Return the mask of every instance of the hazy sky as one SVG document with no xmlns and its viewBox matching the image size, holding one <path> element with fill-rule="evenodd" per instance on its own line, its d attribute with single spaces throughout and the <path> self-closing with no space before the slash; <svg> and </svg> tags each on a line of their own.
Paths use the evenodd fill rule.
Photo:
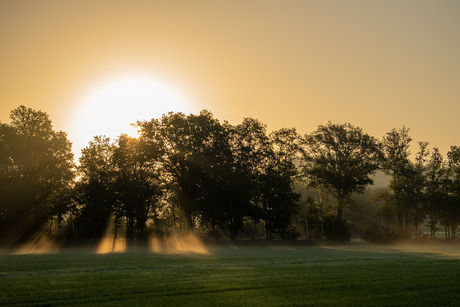
<svg viewBox="0 0 460 307">
<path fill-rule="evenodd" d="M 21 104 L 48 112 L 56 128 L 68 132 L 72 142 L 77 142 L 78 133 L 71 123 L 79 107 L 107 80 L 129 76 L 148 76 L 175 88 L 187 101 L 187 112 L 208 109 L 218 118 L 235 124 L 249 116 L 257 118 L 268 125 L 269 130 L 295 126 L 301 134 L 311 132 L 320 124 L 330 121 L 337 123 L 351 122 L 378 138 L 394 127 L 408 126 L 415 141 L 423 140 L 439 146 L 444 154 L 451 145 L 460 145 L 460 1 L 367 1 L 274 1 L 269 0 L 221 1 L 96 1 L 0 0 L 0 121 L 8 122 L 9 112 Z M 125 113 L 117 107 L 116 112 Z"/>
</svg>

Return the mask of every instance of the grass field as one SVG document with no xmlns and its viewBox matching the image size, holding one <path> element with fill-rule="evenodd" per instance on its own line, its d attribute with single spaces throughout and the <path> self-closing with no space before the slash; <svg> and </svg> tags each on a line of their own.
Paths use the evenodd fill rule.
<svg viewBox="0 0 460 307">
<path fill-rule="evenodd" d="M 142 251 L 98 255 L 86 250 L 67 250 L 52 254 L 15 255 L 3 252 L 0 256 L 0 306 L 17 305 L 103 305 L 118 306 L 153 305 L 195 306 L 200 305 L 318 305 L 381 306 L 385 305 L 440 306 L 460 306 L 460 247 L 448 246 L 437 246 L 423 251 L 413 248 L 380 247 L 360 245 L 323 247 L 298 246 L 263 246 L 215 247 L 210 249 L 208 254 L 170 254 Z"/>
</svg>

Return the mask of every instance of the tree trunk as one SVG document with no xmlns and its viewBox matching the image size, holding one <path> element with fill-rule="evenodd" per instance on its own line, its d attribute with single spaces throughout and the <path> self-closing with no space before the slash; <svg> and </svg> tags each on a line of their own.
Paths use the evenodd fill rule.
<svg viewBox="0 0 460 307">
<path fill-rule="evenodd" d="M 430 213 L 430 228 L 431 238 L 434 238 L 435 236 L 435 227 L 433 215 L 434 214 Z"/>
<path fill-rule="evenodd" d="M 309 228 L 308 220 L 308 216 L 306 212 L 305 214 L 306 228 L 306 230 L 308 239 L 311 241 L 311 236 Z"/>
<path fill-rule="evenodd" d="M 127 248 L 129 249 L 133 247 L 134 247 L 134 218 L 130 216 L 127 220 L 127 227 L 126 234 Z"/>
<path fill-rule="evenodd" d="M 339 225 L 343 224 L 342 223 L 342 218 L 343 212 L 344 200 L 343 196 L 339 196 L 337 197 L 338 205 L 337 211 L 336 222 Z"/>
<path fill-rule="evenodd" d="M 269 222 L 265 221 L 265 227 L 266 235 L 266 239 L 269 240 L 271 239 L 270 228 Z"/>
<path fill-rule="evenodd" d="M 193 226 L 192 211 L 188 208 L 184 208 L 184 212 L 186 217 L 187 225 L 191 231 L 192 231 L 194 227 Z"/>
<path fill-rule="evenodd" d="M 229 229 L 230 227 L 230 237 L 231 241 L 236 241 L 237 239 L 238 234 L 239 230 L 239 226 L 237 222 L 236 222 L 234 218 L 232 218 L 230 222 Z"/>
<path fill-rule="evenodd" d="M 118 220 L 119 218 L 117 213 L 116 212 L 114 226 L 115 227 L 114 231 L 114 235 L 112 247 L 112 253 L 115 249 L 116 241 L 117 240 L 118 228 Z"/>
</svg>

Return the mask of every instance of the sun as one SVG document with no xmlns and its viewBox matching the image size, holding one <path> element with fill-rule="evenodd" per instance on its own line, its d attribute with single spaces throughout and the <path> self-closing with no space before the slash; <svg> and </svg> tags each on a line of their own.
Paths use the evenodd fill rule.
<svg viewBox="0 0 460 307">
<path fill-rule="evenodd" d="M 74 136 L 72 141 L 76 157 L 82 148 L 97 135 L 104 135 L 114 139 L 123 133 L 136 137 L 138 132 L 131 124 L 141 120 L 149 120 L 153 118 L 158 118 L 169 112 L 179 112 L 190 113 L 191 106 L 181 91 L 169 84 L 149 77 L 141 76 L 123 76 L 104 81 L 94 87 L 83 97 L 73 115 L 72 126 L 70 136 Z"/>
</svg>

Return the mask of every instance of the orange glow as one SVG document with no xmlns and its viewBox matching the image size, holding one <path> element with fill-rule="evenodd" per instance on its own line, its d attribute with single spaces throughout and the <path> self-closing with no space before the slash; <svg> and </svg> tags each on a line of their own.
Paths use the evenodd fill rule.
<svg viewBox="0 0 460 307">
<path fill-rule="evenodd" d="M 136 137 L 138 132 L 131 124 L 139 120 L 148 120 L 152 118 L 158 118 L 171 111 L 178 112 L 186 112 L 191 110 L 190 104 L 179 90 L 170 85 L 146 76 L 125 76 L 106 80 L 89 92 L 81 102 L 73 116 L 70 134 L 75 141 L 75 147 L 82 148 L 96 135 L 105 135 L 114 139 L 123 133 Z"/>
<path fill-rule="evenodd" d="M 195 254 L 209 254 L 209 251 L 204 245 L 198 237 L 192 234 L 188 234 L 186 235 L 173 235 L 168 237 L 160 238 L 155 238 L 151 239 L 150 244 L 150 248 L 152 252 L 159 253 L 182 254 L 186 254 L 190 253 Z"/>
<path fill-rule="evenodd" d="M 22 245 L 14 251 L 14 254 L 40 254 L 57 253 L 59 250 L 59 244 L 49 239 L 45 233 L 41 232 L 34 235 L 30 241 Z"/>
<path fill-rule="evenodd" d="M 126 239 L 125 235 L 118 229 L 117 237 L 118 238 L 114 239 L 115 228 L 113 218 L 108 222 L 105 233 L 103 237 L 99 243 L 96 252 L 98 254 L 104 254 L 114 252 L 126 252 Z"/>
<path fill-rule="evenodd" d="M 459 85 L 460 65 L 460 2 L 456 1 L 269 1 L 263 0 L 241 1 L 222 1 L 202 0 L 181 1 L 180 5 L 172 1 L 102 1 L 23 0 L 19 1 L 0 1 L 0 36 L 1 40 L 0 73 L 0 121 L 7 121 L 9 112 L 21 104 L 47 112 L 58 130 L 65 130 L 76 147 L 81 148 L 88 140 L 79 133 L 91 126 L 92 134 L 103 134 L 108 121 L 96 127 L 89 114 L 83 114 L 78 125 L 69 126 L 86 95 L 90 96 L 111 80 L 135 73 L 153 75 L 157 81 L 165 81 L 181 89 L 195 104 L 194 112 L 204 109 L 211 111 L 217 118 L 237 125 L 244 117 L 255 117 L 268 125 L 269 130 L 295 126 L 301 134 L 311 132 L 320 124 L 350 122 L 378 138 L 391 129 L 403 126 L 410 127 L 414 141 L 428 141 L 446 153 L 451 145 L 458 145 L 460 126 L 460 89 Z M 125 128 L 133 121 L 127 108 L 110 106 L 118 113 L 126 113 Z"/>
<path fill-rule="evenodd" d="M 113 234 L 110 236 L 105 235 L 100 242 L 97 248 L 96 253 L 99 254 L 104 254 L 114 252 L 125 252 L 126 250 L 126 240 L 127 239 L 118 237 L 115 241 L 115 245 L 114 242 Z"/>
</svg>

